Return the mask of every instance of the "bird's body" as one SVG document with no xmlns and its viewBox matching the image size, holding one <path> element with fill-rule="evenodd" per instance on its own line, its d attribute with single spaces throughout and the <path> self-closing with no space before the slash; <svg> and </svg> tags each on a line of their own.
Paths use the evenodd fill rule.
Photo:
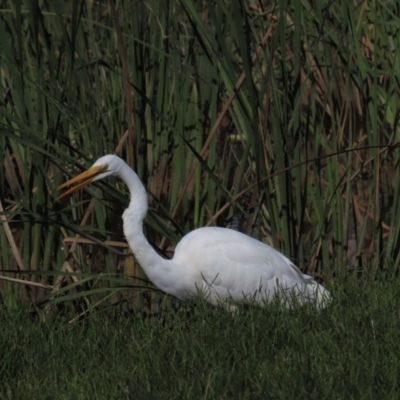
<svg viewBox="0 0 400 400">
<path fill-rule="evenodd" d="M 217 305 L 219 300 L 229 299 L 235 302 L 243 301 L 258 304 L 272 300 L 273 296 L 281 289 L 293 289 L 297 292 L 305 295 L 298 298 L 299 302 L 303 300 L 315 297 L 315 287 L 319 285 L 309 277 L 301 273 L 288 259 L 275 249 L 251 237 L 230 229 L 215 227 L 207 227 L 197 229 L 185 235 L 176 248 L 174 256 L 171 262 L 174 272 L 182 271 L 179 276 L 185 276 L 184 281 L 171 281 L 168 288 L 164 290 L 183 300 L 196 295 L 198 287 L 212 305 Z M 183 292 L 192 286 L 191 292 L 182 297 Z"/>
<path fill-rule="evenodd" d="M 165 259 L 158 255 L 149 243 L 143 233 L 143 221 L 146 215 L 148 206 L 146 190 L 135 172 L 120 157 L 108 155 L 96 161 L 92 168 L 61 186 L 61 188 L 80 182 L 67 191 L 64 196 L 89 183 L 110 176 L 118 177 L 126 183 L 131 193 L 131 201 L 123 216 L 125 236 L 136 258 L 150 280 L 155 286 L 181 300 L 185 300 L 202 295 L 210 304 L 217 305 L 222 301 L 252 303 L 262 306 L 278 295 L 285 306 L 289 307 L 296 301 L 301 304 L 310 302 L 319 307 L 324 307 L 330 299 L 329 292 L 311 277 L 303 274 L 291 261 L 278 251 L 263 243 L 239 232 L 225 228 L 211 227 L 199 228 L 185 235 L 175 249 L 174 257 L 170 260 Z"/>
</svg>

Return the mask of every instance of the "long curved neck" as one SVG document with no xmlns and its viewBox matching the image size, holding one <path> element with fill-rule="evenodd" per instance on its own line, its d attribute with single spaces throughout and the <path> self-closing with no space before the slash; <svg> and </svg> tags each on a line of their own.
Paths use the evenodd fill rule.
<svg viewBox="0 0 400 400">
<path fill-rule="evenodd" d="M 169 261 L 158 255 L 146 238 L 143 232 L 143 221 L 146 215 L 148 208 L 148 202 L 146 190 L 135 172 L 130 168 L 123 168 L 118 176 L 125 182 L 129 189 L 131 196 L 129 207 L 125 211 L 123 215 L 124 233 L 129 244 L 136 258 L 148 277 L 155 285 L 159 286 L 157 280 L 157 270 L 162 269 L 163 265 Z"/>
</svg>

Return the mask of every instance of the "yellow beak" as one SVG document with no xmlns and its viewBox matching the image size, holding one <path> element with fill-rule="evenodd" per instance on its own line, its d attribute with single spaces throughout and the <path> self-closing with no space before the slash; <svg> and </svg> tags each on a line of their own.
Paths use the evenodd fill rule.
<svg viewBox="0 0 400 400">
<path fill-rule="evenodd" d="M 58 200 L 89 184 L 93 181 L 93 179 L 101 173 L 107 171 L 108 165 L 105 165 L 98 166 L 92 167 L 86 171 L 71 179 L 66 182 L 58 187 L 57 190 L 61 190 L 70 186 L 74 185 L 66 191 L 60 195 L 57 199 Z"/>
</svg>

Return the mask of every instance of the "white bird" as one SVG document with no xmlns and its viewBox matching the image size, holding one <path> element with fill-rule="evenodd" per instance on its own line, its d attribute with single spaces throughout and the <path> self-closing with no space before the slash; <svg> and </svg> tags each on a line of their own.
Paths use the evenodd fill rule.
<svg viewBox="0 0 400 400">
<path fill-rule="evenodd" d="M 74 185 L 59 197 L 61 198 L 92 182 L 109 177 L 120 178 L 128 187 L 131 197 L 129 206 L 123 213 L 123 227 L 125 236 L 137 260 L 152 283 L 163 291 L 181 300 L 186 300 L 201 295 L 211 304 L 217 306 L 222 302 L 237 303 L 243 302 L 262 306 L 278 295 L 281 302 L 289 309 L 294 301 L 300 304 L 311 303 L 320 308 L 325 307 L 330 300 L 330 293 L 311 277 L 302 273 L 290 260 L 277 250 L 257 240 L 239 232 L 227 228 L 211 227 L 199 228 L 185 235 L 176 247 L 174 256 L 171 260 L 162 258 L 148 242 L 143 232 L 143 224 L 148 208 L 148 202 L 146 190 L 136 173 L 119 157 L 112 155 L 106 155 L 97 160 L 91 168 L 60 186 L 59 190 Z"/>
</svg>

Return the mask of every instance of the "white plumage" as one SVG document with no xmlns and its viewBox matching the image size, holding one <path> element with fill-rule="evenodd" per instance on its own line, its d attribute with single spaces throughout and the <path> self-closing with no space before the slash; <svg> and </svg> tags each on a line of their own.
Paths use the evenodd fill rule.
<svg viewBox="0 0 400 400">
<path fill-rule="evenodd" d="M 126 183 L 131 194 L 130 204 L 123 214 L 124 232 L 127 240 L 138 262 L 154 285 L 181 300 L 199 296 L 199 291 L 210 304 L 217 305 L 222 301 L 254 303 L 261 306 L 275 297 L 278 293 L 284 306 L 289 307 L 296 301 L 302 304 L 310 302 L 318 307 L 324 307 L 330 300 L 330 293 L 311 277 L 302 273 L 289 259 L 273 248 L 246 235 L 230 229 L 214 227 L 206 227 L 197 229 L 184 236 L 175 249 L 175 255 L 170 261 L 159 256 L 149 243 L 143 233 L 143 223 L 148 207 L 147 193 L 136 173 L 119 157 L 112 155 L 106 155 L 97 160 L 93 166 L 88 170 L 60 186 L 59 190 L 75 184 L 60 197 L 64 197 L 91 182 L 109 177 L 118 177 Z"/>
</svg>

